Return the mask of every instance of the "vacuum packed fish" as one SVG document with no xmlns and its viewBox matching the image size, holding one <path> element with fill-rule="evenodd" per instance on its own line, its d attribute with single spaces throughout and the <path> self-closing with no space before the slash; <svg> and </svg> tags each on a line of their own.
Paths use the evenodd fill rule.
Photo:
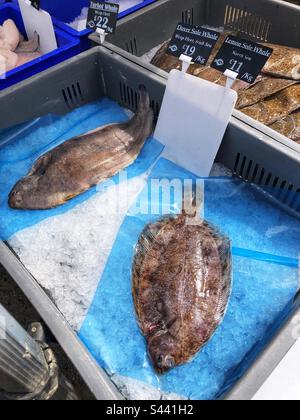
<svg viewBox="0 0 300 420">
<path fill-rule="evenodd" d="M 156 371 L 161 374 L 176 366 L 186 363 L 201 350 L 211 337 L 223 319 L 230 295 L 232 285 L 231 264 L 231 245 L 230 240 L 222 236 L 219 231 L 205 221 L 197 224 L 191 222 L 191 216 L 184 213 L 176 217 L 166 217 L 159 221 L 148 225 L 143 232 L 137 245 L 133 268 L 133 286 L 132 291 L 138 320 L 141 330 L 147 341 L 149 356 Z"/>
<path fill-rule="evenodd" d="M 287 79 L 283 79 L 270 77 L 265 77 L 256 84 L 245 90 L 240 92 L 236 108 L 239 109 L 254 105 L 267 98 L 275 94 L 296 83 L 295 81 Z"/>
<path fill-rule="evenodd" d="M 238 80 L 233 84 L 232 88 L 238 92 L 238 101 L 236 107 L 247 115 L 267 125 L 273 124 L 280 120 L 282 122 L 277 124 L 282 128 L 282 123 L 286 128 L 286 122 L 285 118 L 299 108 L 299 87 L 293 86 L 300 81 L 300 49 L 292 48 L 271 44 L 264 44 L 273 49 L 273 53 L 263 69 L 262 73 L 252 85 L 250 85 Z M 220 37 L 214 49 L 206 66 L 202 66 L 197 64 L 192 64 L 189 68 L 188 73 L 203 79 L 220 85 L 225 87 L 227 78 L 220 72 L 210 67 L 219 49 L 227 36 L 234 33 L 223 32 Z M 169 40 L 162 45 L 150 63 L 169 73 L 172 69 L 181 69 L 181 62 L 177 57 L 167 54 Z M 292 131 L 283 129 L 286 134 Z M 295 115 L 293 117 L 287 121 L 294 121 Z M 295 134 L 291 134 L 293 141 Z"/>
<path fill-rule="evenodd" d="M 292 114 L 291 114 L 284 118 L 277 121 L 273 124 L 270 127 L 274 130 L 296 142 L 300 144 L 300 110 L 298 110 L 298 111 Z"/>
<path fill-rule="evenodd" d="M 192 64 L 188 70 L 188 74 L 190 74 L 200 78 L 220 85 L 225 86 L 227 78 L 221 73 L 213 68 L 209 67 L 229 33 L 226 32 L 221 35 L 214 48 L 212 53 L 206 66 L 198 64 Z M 161 47 L 152 59 L 151 64 L 152 64 L 167 72 L 169 72 L 173 69 L 181 70 L 182 63 L 178 57 L 168 54 L 167 51 L 169 44 L 169 39 Z M 233 89 L 237 91 L 248 87 L 248 85 L 244 82 L 238 80 L 233 84 Z"/>
<path fill-rule="evenodd" d="M 153 127 L 153 112 L 150 106 L 149 96 L 145 88 L 141 88 L 139 105 L 136 114 L 129 122 L 111 125 L 97 129 L 79 137 L 74 138 L 62 144 L 39 158 L 30 171 L 28 175 L 17 183 L 9 195 L 9 206 L 16 209 L 49 209 L 59 206 L 104 180 L 113 176 L 134 162 L 141 150 L 145 141 L 151 134 Z"/>
<path fill-rule="evenodd" d="M 300 81 L 300 50 L 295 48 L 291 48 L 272 44 L 264 44 L 273 49 L 273 53 L 263 69 L 263 73 L 278 77 L 282 77 L 286 78 Z"/>
<path fill-rule="evenodd" d="M 247 108 L 243 108 L 242 112 L 249 116 L 266 125 L 274 123 L 280 119 L 285 117 L 300 108 L 300 83 L 289 87 L 265 100 Z"/>
</svg>

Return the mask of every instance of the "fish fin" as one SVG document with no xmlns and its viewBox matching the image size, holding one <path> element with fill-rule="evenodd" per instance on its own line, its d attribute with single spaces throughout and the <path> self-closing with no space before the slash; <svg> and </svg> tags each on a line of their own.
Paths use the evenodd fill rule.
<svg viewBox="0 0 300 420">
<path fill-rule="evenodd" d="M 149 94 L 145 86 L 144 85 L 140 85 L 139 88 L 139 95 L 138 112 L 143 114 L 149 111 L 150 109 L 150 99 Z"/>
<path fill-rule="evenodd" d="M 16 53 L 31 53 L 38 52 L 40 48 L 40 38 L 39 34 L 35 31 L 33 36 L 32 39 L 28 40 L 29 41 L 20 40 L 20 42 L 16 50 Z"/>
<path fill-rule="evenodd" d="M 28 176 L 37 175 L 43 175 L 51 159 L 51 154 L 49 153 L 42 156 L 35 162 L 30 171 L 28 174 Z"/>
<path fill-rule="evenodd" d="M 230 239 L 222 234 L 217 228 L 207 222 L 206 222 L 215 240 L 217 245 L 220 258 L 223 283 L 223 286 L 221 291 L 217 309 L 215 316 L 216 323 L 220 323 L 224 318 L 229 301 L 230 296 L 232 292 L 232 244 Z"/>
<path fill-rule="evenodd" d="M 152 65 L 157 66 L 162 58 L 167 52 L 170 41 L 170 39 L 163 43 L 163 44 L 156 53 L 154 57 L 152 58 L 151 63 Z"/>
<path fill-rule="evenodd" d="M 140 312 L 139 297 L 141 274 L 142 276 L 142 269 L 145 258 L 150 249 L 152 244 L 163 226 L 164 220 L 161 220 L 161 223 L 159 222 L 153 224 L 151 223 L 146 226 L 141 235 L 135 249 L 135 253 L 134 258 L 132 272 L 132 295 L 133 295 L 136 312 L 139 318 Z"/>
</svg>

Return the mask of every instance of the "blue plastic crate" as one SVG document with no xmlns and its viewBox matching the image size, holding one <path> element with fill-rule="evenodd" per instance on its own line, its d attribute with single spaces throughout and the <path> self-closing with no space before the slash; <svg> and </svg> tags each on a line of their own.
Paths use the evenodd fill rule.
<svg viewBox="0 0 300 420">
<path fill-rule="evenodd" d="M 92 31 L 86 29 L 81 31 L 77 31 L 67 24 L 73 22 L 76 17 L 80 16 L 81 10 L 84 8 L 89 6 L 91 0 L 41 0 L 41 7 L 49 13 L 52 17 L 54 24 L 68 33 L 72 36 L 79 37 L 81 41 L 81 50 L 84 51 L 90 47 L 90 42 L 87 37 Z M 126 10 L 119 14 L 119 19 L 120 19 L 158 0 L 142 0 L 139 4 L 132 7 Z M 114 2 L 113 0 L 110 1 Z"/>
<path fill-rule="evenodd" d="M 0 90 L 2 90 L 28 78 L 35 74 L 39 73 L 63 61 L 76 55 L 80 52 L 80 43 L 79 39 L 74 37 L 55 26 L 55 30 L 58 47 L 57 49 L 17 68 L 6 73 L 6 78 L 0 80 Z M 18 5 L 11 3 L 0 4 L 0 26 L 6 19 L 12 19 L 15 23 L 22 34 L 26 36 L 26 34 L 21 14 Z"/>
</svg>

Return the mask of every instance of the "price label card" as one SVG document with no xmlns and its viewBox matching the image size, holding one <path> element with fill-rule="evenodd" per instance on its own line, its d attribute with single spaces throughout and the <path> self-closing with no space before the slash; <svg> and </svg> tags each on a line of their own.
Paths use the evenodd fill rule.
<svg viewBox="0 0 300 420">
<path fill-rule="evenodd" d="M 211 67 L 224 73 L 226 70 L 230 70 L 238 74 L 237 78 L 250 84 L 253 84 L 273 52 L 274 50 L 265 46 L 232 36 L 228 36 L 219 51 L 213 62 Z"/>
<path fill-rule="evenodd" d="M 91 0 L 88 12 L 87 23 L 87 29 L 90 29 L 94 31 L 98 29 L 104 30 L 106 34 L 111 34 L 115 33 L 119 11 L 119 5 L 117 4 L 106 2 L 100 2 Z"/>
<path fill-rule="evenodd" d="M 187 24 L 179 23 L 177 26 L 174 34 L 167 50 L 168 54 L 179 57 L 183 54 L 192 58 L 193 62 L 198 64 L 205 65 L 209 59 L 210 55 L 220 36 L 220 33 L 215 31 Z"/>
<path fill-rule="evenodd" d="M 40 10 L 40 1 L 42 0 L 30 0 L 33 7 L 37 9 L 38 10 Z"/>
</svg>

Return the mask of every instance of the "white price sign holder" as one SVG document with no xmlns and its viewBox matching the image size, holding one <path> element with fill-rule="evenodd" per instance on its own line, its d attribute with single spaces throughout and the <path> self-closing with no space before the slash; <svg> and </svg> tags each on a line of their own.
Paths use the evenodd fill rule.
<svg viewBox="0 0 300 420">
<path fill-rule="evenodd" d="M 104 44 L 107 34 L 108 35 L 105 31 L 104 29 L 98 28 L 97 27 L 96 32 L 99 36 L 100 37 L 100 41 L 101 45 Z"/>
<path fill-rule="evenodd" d="M 183 62 L 182 71 L 172 70 L 170 73 L 154 137 L 166 146 L 164 155 L 177 164 L 201 177 L 208 177 L 210 173 L 228 125 L 238 97 L 236 92 L 231 88 L 237 77 L 236 73 L 228 71 L 224 74 L 228 77 L 227 86 L 223 87 L 188 74 L 187 71 L 192 61 L 190 57 L 183 55 L 179 59 Z"/>
<path fill-rule="evenodd" d="M 54 29 L 51 16 L 46 12 L 42 10 L 38 10 L 32 6 L 29 0 L 18 0 L 27 35 L 29 39 L 33 37 L 35 33 L 38 33 L 40 41 L 40 51 L 42 54 L 46 54 L 58 48 Z"/>
</svg>

